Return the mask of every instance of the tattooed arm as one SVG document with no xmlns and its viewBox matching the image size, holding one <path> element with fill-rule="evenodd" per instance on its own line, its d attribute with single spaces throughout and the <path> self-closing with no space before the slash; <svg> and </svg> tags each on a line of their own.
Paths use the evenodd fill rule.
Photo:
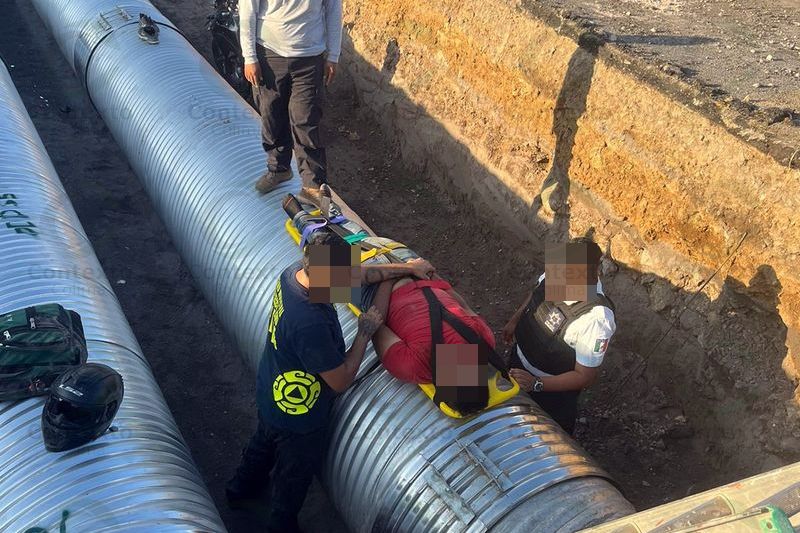
<svg viewBox="0 0 800 533">
<path fill-rule="evenodd" d="M 377 283 L 388 280 L 408 276 L 415 276 L 421 279 L 427 279 L 435 272 L 435 268 L 427 261 L 421 258 L 408 261 L 407 263 L 397 264 L 393 263 L 389 264 L 369 265 L 362 266 L 361 271 L 361 285 L 367 285 Z"/>
<path fill-rule="evenodd" d="M 368 342 L 383 322 L 383 318 L 376 308 L 372 307 L 368 311 L 361 314 L 358 321 L 358 331 L 352 344 L 346 353 L 344 362 L 338 367 L 332 370 L 319 373 L 322 377 L 335 392 L 340 393 L 344 392 L 353 382 L 364 356 Z"/>
</svg>

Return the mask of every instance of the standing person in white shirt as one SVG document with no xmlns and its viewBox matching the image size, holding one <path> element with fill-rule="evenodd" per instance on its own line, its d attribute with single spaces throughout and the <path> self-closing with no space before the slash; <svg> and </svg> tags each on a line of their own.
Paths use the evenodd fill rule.
<svg viewBox="0 0 800 533">
<path fill-rule="evenodd" d="M 302 183 L 300 199 L 318 199 L 320 185 L 327 182 L 326 156 L 321 137 L 320 125 L 325 87 L 334 80 L 341 48 L 342 20 L 342 0 L 239 0 L 240 36 L 246 78 L 253 86 L 254 99 L 262 118 L 262 144 L 267 154 L 268 170 L 256 183 L 256 189 L 264 195 L 292 177 L 290 164 L 294 148 Z"/>
<path fill-rule="evenodd" d="M 595 382 L 610 340 L 616 329 L 613 303 L 604 295 L 599 277 L 599 267 L 602 253 L 598 245 L 587 238 L 576 238 L 567 243 L 546 248 L 545 274 L 541 275 L 533 291 L 504 327 L 503 336 L 506 342 L 516 341 L 516 348 L 512 353 L 510 373 L 541 407 L 568 433 L 573 434 L 577 412 L 577 403 L 580 392 Z"/>
</svg>

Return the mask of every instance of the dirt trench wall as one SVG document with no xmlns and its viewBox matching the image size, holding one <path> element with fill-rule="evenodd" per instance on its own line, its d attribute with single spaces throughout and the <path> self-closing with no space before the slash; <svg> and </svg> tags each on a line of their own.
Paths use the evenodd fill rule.
<svg viewBox="0 0 800 533">
<path fill-rule="evenodd" d="M 753 133 L 736 130 L 734 113 L 673 82 L 661 80 L 654 70 L 551 14 L 531 11 L 537 8 L 508 0 L 346 0 L 344 65 L 354 80 L 361 100 L 399 145 L 405 162 L 478 206 L 499 214 L 507 225 L 533 242 L 555 241 L 593 229 L 595 237 L 645 290 L 648 308 L 690 335 L 705 359 L 682 366 L 679 354 L 655 353 L 665 371 L 685 373 L 713 399 L 728 394 L 719 390 L 720 382 L 742 394 L 715 421 L 734 435 L 739 419 L 752 416 L 761 421 L 752 430 L 768 431 L 777 424 L 783 439 L 797 438 L 797 378 L 800 365 L 800 214 L 800 172 L 786 168 L 742 138 Z M 756 339 L 746 348 L 730 347 L 721 355 L 713 344 L 735 335 L 729 315 L 740 313 L 742 294 L 754 316 L 772 313 L 780 324 L 764 342 L 778 344 L 768 350 Z M 696 298 L 691 296 L 720 265 L 721 270 Z M 780 354 L 779 362 L 762 360 L 764 350 Z"/>
</svg>

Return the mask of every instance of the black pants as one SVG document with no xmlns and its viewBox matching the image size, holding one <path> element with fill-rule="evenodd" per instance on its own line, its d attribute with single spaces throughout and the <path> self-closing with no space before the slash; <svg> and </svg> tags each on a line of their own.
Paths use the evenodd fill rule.
<svg viewBox="0 0 800 533">
<path fill-rule="evenodd" d="M 270 531 L 291 533 L 298 531 L 297 517 L 302 506 L 314 475 L 319 472 L 327 448 L 325 428 L 306 434 L 299 434 L 271 427 L 259 418 L 259 425 L 246 448 L 236 474 L 242 485 L 253 489 L 266 487 L 272 474 L 271 506 L 268 526 Z"/>
<path fill-rule="evenodd" d="M 257 52 L 262 74 L 262 84 L 253 90 L 254 100 L 262 118 L 262 144 L 267 153 L 269 171 L 289 171 L 293 147 L 304 186 L 318 186 L 327 181 L 325 149 L 322 144 L 320 126 L 323 110 L 325 56 L 321 55 L 310 57 L 284 58 L 258 44 Z"/>
<path fill-rule="evenodd" d="M 572 435 L 575 427 L 577 415 L 577 408 L 580 391 L 566 391 L 564 392 L 550 392 L 528 393 L 531 398 L 558 424 L 569 434 Z M 509 364 L 510 368 L 517 368 L 526 370 L 520 360 L 515 346 L 512 352 Z"/>
</svg>

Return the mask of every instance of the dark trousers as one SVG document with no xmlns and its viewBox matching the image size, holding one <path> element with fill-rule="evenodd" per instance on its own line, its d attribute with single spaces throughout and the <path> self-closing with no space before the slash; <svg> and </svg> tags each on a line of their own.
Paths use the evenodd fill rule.
<svg viewBox="0 0 800 533">
<path fill-rule="evenodd" d="M 236 474 L 241 486 L 256 489 L 266 487 L 272 474 L 271 506 L 268 525 L 270 531 L 291 533 L 299 530 L 297 523 L 297 517 L 302 506 L 314 475 L 319 472 L 326 449 L 326 430 L 322 429 L 306 434 L 300 434 L 272 428 L 259 417 L 259 425 L 243 453 L 242 460 Z"/>
<path fill-rule="evenodd" d="M 268 157 L 268 169 L 276 172 L 289 170 L 293 147 L 304 186 L 318 186 L 327 181 L 325 151 L 321 139 L 320 124 L 323 112 L 325 55 L 309 57 L 284 58 L 258 44 L 257 52 L 262 74 L 262 84 L 253 90 L 254 101 L 262 117 L 262 143 Z"/>
<path fill-rule="evenodd" d="M 572 435 L 575 427 L 577 415 L 577 408 L 580 391 L 566 391 L 564 392 L 550 392 L 528 393 L 531 398 L 558 424 L 569 434 Z M 509 365 L 512 368 L 517 368 L 526 370 L 520 361 L 515 345 L 511 355 Z"/>
</svg>

